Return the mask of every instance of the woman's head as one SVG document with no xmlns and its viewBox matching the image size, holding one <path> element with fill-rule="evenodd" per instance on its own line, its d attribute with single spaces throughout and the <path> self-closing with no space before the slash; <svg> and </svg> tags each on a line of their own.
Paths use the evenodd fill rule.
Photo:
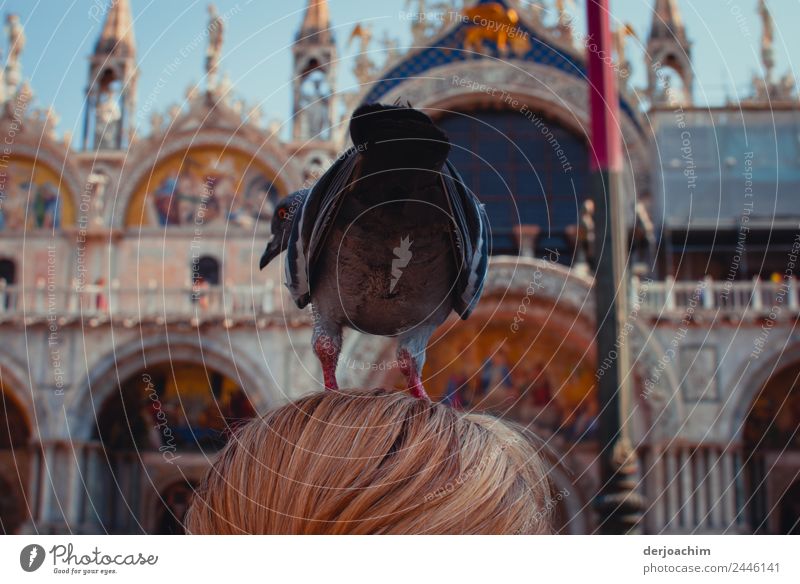
<svg viewBox="0 0 800 584">
<path fill-rule="evenodd" d="M 508 424 L 487 416 L 460 413 L 444 405 L 412 398 L 405 394 L 376 389 L 367 391 L 319 392 L 274 410 L 262 418 L 252 420 L 234 435 L 204 479 L 187 516 L 187 531 L 198 534 L 501 534 L 549 532 L 550 485 L 541 460 L 528 437 Z"/>
</svg>

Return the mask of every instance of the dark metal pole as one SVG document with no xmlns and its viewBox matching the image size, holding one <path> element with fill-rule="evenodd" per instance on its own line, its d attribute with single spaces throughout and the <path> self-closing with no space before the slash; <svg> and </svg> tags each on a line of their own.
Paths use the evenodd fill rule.
<svg viewBox="0 0 800 584">
<path fill-rule="evenodd" d="M 623 206 L 622 167 L 622 153 L 619 120 L 619 99 L 616 88 L 616 75 L 611 58 L 611 35 L 609 19 L 609 0 L 587 0 L 588 36 L 587 46 L 591 123 L 592 192 L 595 204 L 595 255 L 596 269 L 594 287 L 596 308 L 598 363 L 608 358 L 611 364 L 598 381 L 601 488 L 595 500 L 600 532 L 611 534 L 637 532 L 644 501 L 637 492 L 637 467 L 636 456 L 629 439 L 625 422 L 631 393 L 629 382 L 630 363 L 626 340 L 619 335 L 627 317 L 628 296 L 625 253 L 627 240 Z"/>
</svg>

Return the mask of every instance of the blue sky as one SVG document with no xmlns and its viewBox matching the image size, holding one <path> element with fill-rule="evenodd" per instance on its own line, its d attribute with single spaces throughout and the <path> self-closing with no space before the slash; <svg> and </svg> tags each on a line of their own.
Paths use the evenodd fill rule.
<svg viewBox="0 0 800 584">
<path fill-rule="evenodd" d="M 18 12 L 26 29 L 27 45 L 22 58 L 24 77 L 31 81 L 39 106 L 53 104 L 60 116 L 59 132 L 72 131 L 77 140 L 81 128 L 83 95 L 87 81 L 88 62 L 109 0 L 0 0 L 1 12 Z M 221 69 L 228 72 L 234 84 L 236 95 L 251 103 L 261 103 L 265 119 L 285 120 L 290 112 L 291 43 L 302 18 L 306 0 L 216 0 L 219 12 L 226 18 L 225 44 Z M 138 91 L 139 114 L 137 120 L 147 126 L 150 110 L 166 111 L 170 104 L 183 102 L 186 88 L 202 79 L 206 40 L 197 41 L 207 23 L 206 0 L 130 0 L 135 20 L 135 34 L 139 52 L 140 77 Z M 696 79 L 695 96 L 698 104 L 720 105 L 726 97 L 746 94 L 752 74 L 759 69 L 761 24 L 756 12 L 757 0 L 678 0 L 692 44 Z M 410 44 L 409 21 L 403 18 L 406 0 L 330 0 L 332 22 L 343 61 L 340 65 L 340 90 L 355 83 L 350 71 L 355 47 L 347 48 L 347 38 L 356 21 L 371 21 L 376 40 L 386 32 L 400 41 L 400 47 Z M 776 70 L 780 74 L 795 67 L 792 57 L 800 57 L 800 38 L 795 29 L 800 20 L 800 0 L 771 0 L 770 6 L 776 21 Z M 632 24 L 643 42 L 648 34 L 654 0 L 611 0 L 614 19 Z M 642 49 L 634 38 L 628 46 L 634 67 L 633 84 L 644 85 Z M 178 55 L 182 55 L 177 72 L 166 68 Z M 583 0 L 578 0 L 579 13 L 583 7 Z M 382 51 L 377 42 L 373 50 Z"/>
</svg>

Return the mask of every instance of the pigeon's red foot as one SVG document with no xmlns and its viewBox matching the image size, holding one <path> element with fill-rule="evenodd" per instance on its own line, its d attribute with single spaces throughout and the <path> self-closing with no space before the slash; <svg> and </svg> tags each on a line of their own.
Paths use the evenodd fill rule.
<svg viewBox="0 0 800 584">
<path fill-rule="evenodd" d="M 431 401 L 423 386 L 419 369 L 416 362 L 407 350 L 401 349 L 398 353 L 398 362 L 400 368 L 407 380 L 408 389 L 411 395 L 419 399 Z"/>
<path fill-rule="evenodd" d="M 335 374 L 339 356 L 339 348 L 336 346 L 331 338 L 325 335 L 321 335 L 316 340 L 313 348 L 322 366 L 324 382 L 326 390 L 338 390 L 338 386 Z"/>
</svg>

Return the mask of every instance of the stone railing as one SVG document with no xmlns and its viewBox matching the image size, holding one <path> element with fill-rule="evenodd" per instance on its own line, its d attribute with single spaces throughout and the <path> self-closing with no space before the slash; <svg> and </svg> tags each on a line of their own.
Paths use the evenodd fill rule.
<svg viewBox="0 0 800 584">
<path fill-rule="evenodd" d="M 662 281 L 645 280 L 634 277 L 631 288 L 632 304 L 638 304 L 641 313 L 654 318 L 674 319 L 681 320 L 687 318 L 731 318 L 735 320 L 765 318 L 774 320 L 796 318 L 800 313 L 800 280 L 790 278 L 777 282 L 765 281 L 757 278 L 744 281 L 718 281 L 708 278 L 698 281 L 678 281 L 669 277 Z"/>
<path fill-rule="evenodd" d="M 309 312 L 296 309 L 285 288 L 273 282 L 255 285 L 230 285 L 195 287 L 160 287 L 155 281 L 138 288 L 122 288 L 115 281 L 108 285 L 88 285 L 81 288 L 48 287 L 43 281 L 33 286 L 9 285 L 0 280 L 0 321 L 22 318 L 29 322 L 44 319 L 74 320 L 78 319 L 144 321 L 205 321 L 217 319 L 235 321 L 271 318 L 301 320 L 309 318 Z M 796 318 L 800 313 L 800 281 L 794 278 L 773 282 L 756 279 L 745 281 L 716 281 L 710 278 L 698 281 L 650 280 L 633 277 L 631 289 L 632 306 L 638 305 L 639 314 L 655 319 L 675 320 L 712 318 L 751 319 L 765 318 L 780 320 Z"/>
<path fill-rule="evenodd" d="M 48 287 L 43 282 L 34 286 L 6 285 L 0 280 L 0 321 L 22 319 L 29 323 L 40 320 L 87 320 L 96 322 L 108 320 L 133 321 L 205 321 L 219 319 L 232 321 L 251 320 L 270 317 L 293 319 L 308 318 L 308 312 L 297 309 L 285 289 L 272 282 L 252 286 L 236 285 L 164 288 L 153 282 L 145 287 L 135 288 L 123 288 L 113 281 L 111 285 L 88 285 L 81 288 Z"/>
</svg>

